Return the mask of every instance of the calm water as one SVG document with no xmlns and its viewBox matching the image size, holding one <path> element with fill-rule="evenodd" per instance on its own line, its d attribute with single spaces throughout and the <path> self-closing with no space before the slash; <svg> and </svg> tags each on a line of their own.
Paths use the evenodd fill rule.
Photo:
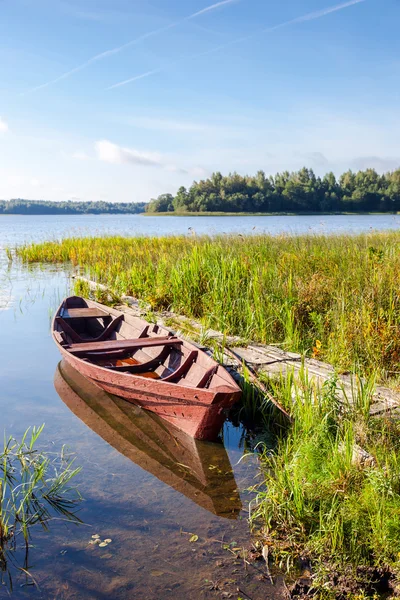
<svg viewBox="0 0 400 600">
<path fill-rule="evenodd" d="M 68 291 L 68 274 L 47 269 L 30 272 L 16 269 L 9 274 L 12 285 L 11 302 L 8 309 L 0 311 L 0 325 L 4 342 L 0 346 L 0 405 L 1 431 L 19 438 L 28 426 L 46 424 L 40 447 L 58 453 L 65 443 L 83 469 L 76 482 L 84 499 L 79 516 L 86 524 L 78 527 L 55 520 L 47 534 L 34 528 L 29 567 L 39 587 L 24 585 L 25 577 L 14 576 L 14 596 L 18 598 L 108 599 L 215 598 L 212 582 L 219 582 L 220 590 L 232 592 L 239 586 L 254 599 L 264 598 L 270 584 L 258 579 L 259 572 L 252 566 L 246 574 L 243 563 L 224 548 L 223 544 L 247 545 L 250 541 L 246 519 L 248 497 L 243 490 L 255 482 L 257 458 L 251 456 L 239 462 L 243 455 L 240 430 L 228 424 L 224 431 L 225 448 L 222 444 L 196 443 L 127 403 L 112 399 L 62 364 L 49 330 L 51 314 Z M 93 534 L 112 539 L 112 543 L 104 549 L 88 544 Z M 8 591 L 0 586 L 0 597 L 7 597 Z M 197 542 L 188 541 L 195 533 L 199 538 Z"/>
<path fill-rule="evenodd" d="M 373 229 L 377 230 L 396 229 L 400 228 L 400 215 L 326 216 L 282 216 L 264 217 L 260 216 L 236 217 L 148 217 L 137 215 L 71 216 L 61 217 L 52 215 L 50 216 L 0 216 L 0 247 L 5 245 L 47 239 L 60 239 L 67 236 L 110 235 L 115 234 L 137 236 L 143 235 L 148 236 L 187 234 L 191 227 L 197 234 L 212 235 L 226 233 L 260 233 L 265 232 L 273 234 L 287 233 L 291 234 L 312 232 L 317 233 L 359 233 Z"/>
<path fill-rule="evenodd" d="M 61 521 L 54 521 L 48 533 L 34 529 L 29 567 L 37 585 L 28 585 L 25 577 L 14 568 L 14 598 L 143 600 L 220 598 L 224 592 L 257 600 L 281 597 L 282 589 L 271 586 L 261 564 L 247 567 L 225 548 L 250 544 L 246 517 L 249 498 L 244 489 L 257 481 L 257 457 L 253 454 L 243 459 L 242 431 L 228 423 L 224 429 L 224 444 L 200 444 L 174 433 L 145 413 L 103 394 L 59 363 L 60 357 L 50 335 L 50 317 L 69 289 L 69 273 L 62 269 L 33 267 L 29 270 L 16 264 L 9 265 L 3 247 L 34 240 L 57 239 L 67 235 L 109 234 L 144 235 L 186 234 L 190 226 L 200 233 L 269 231 L 273 233 L 309 231 L 361 231 L 399 227 L 400 216 L 353 217 L 157 218 L 135 216 L 67 217 L 61 221 L 56 217 L 0 217 L 0 325 L 3 342 L 0 346 L 0 430 L 19 438 L 28 426 L 46 424 L 40 445 L 51 452 L 58 452 L 66 444 L 83 469 L 76 482 L 84 499 L 79 515 L 86 525 L 76 527 Z M 94 533 L 113 542 L 104 549 L 88 544 Z M 0 590 L 0 597 L 9 597 L 4 585 Z M 199 541 L 188 541 L 195 533 Z"/>
</svg>

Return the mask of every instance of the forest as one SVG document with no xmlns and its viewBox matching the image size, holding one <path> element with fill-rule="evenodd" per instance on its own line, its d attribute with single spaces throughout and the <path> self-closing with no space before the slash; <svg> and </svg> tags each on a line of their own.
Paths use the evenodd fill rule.
<svg viewBox="0 0 400 600">
<path fill-rule="evenodd" d="M 290 173 L 286 171 L 273 176 L 266 176 L 265 171 L 260 171 L 254 176 L 242 176 L 236 173 L 223 176 L 220 172 L 216 172 L 208 179 L 193 183 L 190 188 L 180 187 L 176 195 L 163 194 L 156 199 L 152 199 L 146 207 L 146 212 L 152 213 L 163 212 L 211 212 L 310 213 L 345 212 L 400 212 L 400 169 L 381 175 L 373 169 L 355 172 L 349 170 L 338 178 L 331 172 L 322 177 L 316 176 L 312 169 L 303 168 L 297 172 Z"/>
<path fill-rule="evenodd" d="M 99 201 L 97 202 L 80 202 L 70 201 L 62 202 L 40 201 L 35 201 L 20 199 L 14 199 L 9 201 L 0 200 L 0 214 L 41 215 L 65 215 L 88 214 L 135 214 L 144 212 L 146 203 L 116 203 Z"/>
</svg>

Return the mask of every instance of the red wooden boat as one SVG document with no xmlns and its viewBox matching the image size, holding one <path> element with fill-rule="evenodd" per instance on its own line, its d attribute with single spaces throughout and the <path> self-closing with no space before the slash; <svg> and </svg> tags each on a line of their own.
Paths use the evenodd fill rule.
<svg viewBox="0 0 400 600">
<path fill-rule="evenodd" d="M 75 415 L 93 431 L 120 453 L 137 465 L 209 512 L 228 519 L 238 519 L 242 508 L 242 504 L 228 455 L 222 443 L 214 443 L 196 440 L 154 414 L 108 393 L 101 389 L 79 373 L 63 360 L 55 370 L 54 385 L 61 399 Z"/>
<path fill-rule="evenodd" d="M 225 410 L 237 402 L 242 392 L 228 372 L 199 348 L 177 337 L 167 329 L 95 302 L 74 296 L 64 300 L 55 315 L 52 327 L 53 337 L 65 360 L 81 373 L 106 391 L 123 398 L 157 414 L 193 437 L 199 439 L 213 440 L 217 437 L 225 418 Z"/>
</svg>

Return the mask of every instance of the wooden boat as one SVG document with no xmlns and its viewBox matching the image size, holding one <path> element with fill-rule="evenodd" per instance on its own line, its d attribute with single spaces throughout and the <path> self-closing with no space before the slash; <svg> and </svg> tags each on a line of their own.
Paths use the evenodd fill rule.
<svg viewBox="0 0 400 600">
<path fill-rule="evenodd" d="M 196 440 L 159 417 L 119 398 L 106 393 L 80 374 L 63 360 L 57 367 L 54 380 L 56 390 L 62 400 L 75 415 L 116 450 L 136 464 L 208 511 L 219 516 L 230 519 L 237 519 L 242 508 L 242 504 L 228 456 L 222 443 L 215 443 Z"/>
<path fill-rule="evenodd" d="M 53 337 L 63 356 L 74 368 L 106 391 L 138 405 L 159 415 L 188 434 L 198 439 L 212 440 L 217 438 L 225 418 L 225 411 L 238 401 L 242 392 L 228 372 L 199 348 L 177 337 L 166 329 L 125 313 L 89 300 L 74 296 L 64 300 L 55 315 L 52 326 Z"/>
</svg>

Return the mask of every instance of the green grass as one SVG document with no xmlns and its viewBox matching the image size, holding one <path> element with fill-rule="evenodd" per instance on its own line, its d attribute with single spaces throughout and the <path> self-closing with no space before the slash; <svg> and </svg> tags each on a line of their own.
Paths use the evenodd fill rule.
<svg viewBox="0 0 400 600">
<path fill-rule="evenodd" d="M 400 575 L 400 421 L 371 418 L 369 412 L 373 384 L 359 384 L 351 399 L 343 405 L 338 401 L 336 379 L 329 380 L 322 390 L 318 390 L 304 377 L 298 385 L 291 376 L 271 385 L 274 395 L 292 414 L 294 421 L 289 431 L 278 433 L 275 450 L 266 449 L 261 455 L 263 482 L 258 488 L 258 495 L 253 507 L 252 520 L 255 528 L 260 528 L 264 543 L 271 547 L 271 553 L 278 563 L 291 566 L 297 557 L 308 558 L 313 565 L 314 585 L 321 593 L 325 585 L 325 596 L 329 597 L 327 583 L 333 584 L 333 573 L 354 568 L 352 576 L 356 579 L 356 569 L 361 567 L 388 570 L 395 576 Z M 365 462 L 358 460 L 355 450 L 358 445 L 371 455 Z"/>
<path fill-rule="evenodd" d="M 120 237 L 77 239 L 28 245 L 17 249 L 17 253 L 24 262 L 69 262 L 86 270 L 89 277 L 108 286 L 117 295 L 133 295 L 150 304 L 153 310 L 169 309 L 199 320 L 205 325 L 229 334 L 264 343 L 278 343 L 288 350 L 296 351 L 328 361 L 340 369 L 349 370 L 356 366 L 364 375 L 376 371 L 381 380 L 396 379 L 400 369 L 400 285 L 400 233 L 389 232 L 355 236 L 249 236 L 137 238 Z"/>
</svg>

